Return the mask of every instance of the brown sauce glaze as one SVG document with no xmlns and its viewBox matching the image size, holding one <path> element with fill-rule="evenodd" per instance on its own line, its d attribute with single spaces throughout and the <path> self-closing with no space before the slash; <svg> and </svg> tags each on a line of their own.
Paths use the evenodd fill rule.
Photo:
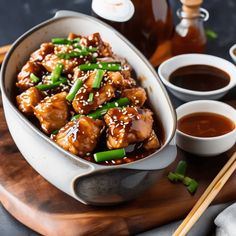
<svg viewBox="0 0 236 236">
<path fill-rule="evenodd" d="M 206 65 L 189 65 L 191 66 L 186 66 L 179 68 L 172 73 L 169 78 L 170 83 L 182 88 L 197 91 L 211 91 L 215 90 L 220 89 L 228 85 L 230 81 L 230 76 L 225 72 L 215 67 L 210 66 Z"/>
<path fill-rule="evenodd" d="M 183 117 L 178 120 L 177 127 L 180 131 L 189 135 L 195 136 L 198 137 L 214 137 L 226 134 L 232 131 L 235 127 L 235 125 L 233 121 L 232 121 L 228 118 L 222 115 L 214 113 L 206 112 L 200 112 L 198 113 L 194 113 L 187 115 Z"/>
</svg>

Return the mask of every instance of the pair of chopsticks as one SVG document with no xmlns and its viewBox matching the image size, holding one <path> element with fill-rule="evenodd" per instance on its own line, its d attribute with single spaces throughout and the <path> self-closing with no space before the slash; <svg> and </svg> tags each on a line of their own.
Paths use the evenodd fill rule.
<svg viewBox="0 0 236 236">
<path fill-rule="evenodd" d="M 9 45 L 11 44 L 0 47 L 0 65 L 1 65 L 3 61 L 5 56 L 9 49 L 10 49 L 11 45 Z"/>
<path fill-rule="evenodd" d="M 181 224 L 177 229 L 172 236 L 185 236 L 200 217 L 214 199 L 219 192 L 232 174 L 236 169 L 236 151 L 227 162 L 202 195 L 195 205 Z"/>
</svg>

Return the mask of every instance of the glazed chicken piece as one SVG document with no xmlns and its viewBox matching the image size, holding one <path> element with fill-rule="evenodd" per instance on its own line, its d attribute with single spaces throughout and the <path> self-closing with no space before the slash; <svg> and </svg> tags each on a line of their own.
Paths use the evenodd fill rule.
<svg viewBox="0 0 236 236">
<path fill-rule="evenodd" d="M 82 37 L 80 41 L 80 44 L 86 47 L 92 46 L 93 47 L 98 47 L 98 56 L 105 57 L 111 57 L 113 53 L 112 52 L 111 46 L 107 43 L 102 40 L 100 35 L 99 33 L 95 33 L 91 35 L 86 37 Z"/>
<path fill-rule="evenodd" d="M 32 53 L 30 57 L 30 61 L 37 61 L 41 62 L 45 57 L 48 54 L 53 53 L 54 49 L 54 45 L 51 43 L 45 43 L 41 44 L 39 49 Z"/>
<path fill-rule="evenodd" d="M 81 36 L 73 33 L 72 31 L 71 34 L 70 32 L 67 38 L 70 40 L 72 40 L 76 38 L 81 38 Z"/>
<path fill-rule="evenodd" d="M 62 92 L 52 96 L 44 98 L 35 108 L 34 106 L 34 113 L 35 115 L 38 119 L 40 121 L 41 127 L 45 133 L 50 134 L 54 131 L 59 129 L 63 126 L 68 122 L 68 107 L 66 99 L 67 94 L 66 92 Z"/>
<path fill-rule="evenodd" d="M 152 150 L 160 148 L 161 145 L 153 129 L 151 135 L 147 140 L 144 141 L 143 146 L 146 150 Z"/>
<path fill-rule="evenodd" d="M 42 100 L 44 96 L 40 90 L 39 91 L 36 87 L 32 87 L 28 89 L 27 90 L 16 97 L 17 104 L 19 109 L 20 110 L 24 113 L 28 115 L 32 115 L 34 111 L 33 108 Z"/>
<path fill-rule="evenodd" d="M 142 87 L 138 87 L 136 88 L 127 89 L 123 90 L 123 91 L 121 96 L 123 97 L 127 97 L 130 101 L 132 105 L 139 106 L 139 107 L 143 106 L 147 98 L 145 90 Z"/>
<path fill-rule="evenodd" d="M 130 77 L 126 78 L 122 75 L 122 72 L 116 72 L 108 71 L 107 74 L 107 79 L 108 83 L 110 83 L 117 87 L 121 90 L 125 88 L 130 88 L 135 86 L 136 85 L 136 81 Z"/>
<path fill-rule="evenodd" d="M 104 125 L 104 122 L 100 120 L 95 120 L 91 118 L 84 116 L 83 116 L 78 119 L 68 122 L 65 126 L 60 129 L 57 135 L 53 138 L 56 143 L 63 148 L 68 151 L 74 154 L 83 157 L 81 156 L 89 155 L 95 148 L 99 139 L 101 133 L 102 133 Z"/>
<path fill-rule="evenodd" d="M 97 72 L 92 72 L 86 80 L 83 87 L 79 90 L 74 99 L 72 103 L 72 105 L 75 111 L 80 114 L 88 114 L 91 110 L 96 110 L 99 106 L 115 97 L 115 87 L 108 83 L 102 83 L 102 85 L 100 89 L 93 89 L 92 86 L 96 73 Z M 89 95 L 92 91 L 93 95 L 94 93 L 93 102 L 89 103 L 88 101 Z"/>
<path fill-rule="evenodd" d="M 20 72 L 17 77 L 17 81 L 16 86 L 21 90 L 19 91 L 24 91 L 31 87 L 35 85 L 35 83 L 34 82 L 30 80 L 30 74 L 32 73 L 39 77 L 43 76 L 42 75 L 43 69 L 41 65 L 39 63 L 31 61 L 28 61 L 22 68 Z"/>
<path fill-rule="evenodd" d="M 140 109 L 136 107 L 125 107 L 123 108 L 113 108 L 108 111 L 104 117 L 106 124 L 108 128 L 107 132 L 108 136 L 107 139 L 107 145 L 109 149 L 114 149 L 126 147 L 130 144 L 143 141 L 149 138 L 152 132 L 152 127 L 153 123 L 152 112 L 148 109 Z"/>
<path fill-rule="evenodd" d="M 47 71 L 52 72 L 55 68 L 58 63 L 62 63 L 64 66 L 63 73 L 68 73 L 73 74 L 73 68 L 81 64 L 84 64 L 86 61 L 87 60 L 86 57 L 80 58 L 64 59 L 60 59 L 56 54 L 52 53 L 47 55 L 46 56 L 42 62 L 42 64 Z M 60 51 L 61 53 L 63 52 L 61 51 Z"/>
</svg>

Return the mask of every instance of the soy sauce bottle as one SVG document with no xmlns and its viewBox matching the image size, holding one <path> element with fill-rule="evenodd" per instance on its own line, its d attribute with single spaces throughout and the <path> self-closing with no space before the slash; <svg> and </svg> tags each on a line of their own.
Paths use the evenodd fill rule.
<svg viewBox="0 0 236 236">
<path fill-rule="evenodd" d="M 176 25 L 174 34 L 172 40 L 172 47 L 171 51 L 173 56 L 186 53 L 204 53 L 206 49 L 207 38 L 206 37 L 203 23 L 209 18 L 208 11 L 200 7 L 202 0 L 181 0 L 182 4 L 183 4 L 182 9 L 177 9 L 177 15 L 180 19 L 180 23 Z"/>
<path fill-rule="evenodd" d="M 166 57 L 166 54 L 170 54 L 171 44 L 171 38 L 173 34 L 174 27 L 173 29 L 172 12 L 168 0 L 119 0 L 92 0 L 92 10 L 94 15 L 114 27 L 136 46 L 150 61 L 155 66 L 159 65 Z"/>
</svg>

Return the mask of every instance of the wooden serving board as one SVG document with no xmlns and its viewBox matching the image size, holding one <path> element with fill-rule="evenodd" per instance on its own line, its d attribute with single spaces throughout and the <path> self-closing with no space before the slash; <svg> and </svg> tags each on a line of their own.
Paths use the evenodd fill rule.
<svg viewBox="0 0 236 236">
<path fill-rule="evenodd" d="M 3 113 L 1 102 L 0 104 L 0 200 L 4 207 L 16 218 L 24 224 L 43 235 L 61 235 L 65 236 L 86 235 L 132 235 L 138 233 L 183 217 L 187 214 L 201 195 L 208 185 L 216 175 L 236 148 L 236 145 L 226 153 L 216 157 L 208 158 L 194 157 L 178 149 L 178 156 L 175 162 L 166 170 L 161 179 L 149 190 L 142 195 L 137 199 L 131 202 L 112 207 L 93 207 L 84 205 L 65 194 L 50 184 L 35 171 L 31 167 L 24 159 L 18 150 L 11 137 L 8 131 Z M 188 163 L 188 175 L 198 180 L 200 184 L 198 191 L 194 196 L 190 195 L 182 184 L 173 184 L 169 182 L 166 176 L 168 172 L 174 169 L 180 159 L 186 159 Z M 214 203 L 226 202 L 232 200 L 236 200 L 236 173 L 234 173 L 215 200 Z"/>
</svg>

